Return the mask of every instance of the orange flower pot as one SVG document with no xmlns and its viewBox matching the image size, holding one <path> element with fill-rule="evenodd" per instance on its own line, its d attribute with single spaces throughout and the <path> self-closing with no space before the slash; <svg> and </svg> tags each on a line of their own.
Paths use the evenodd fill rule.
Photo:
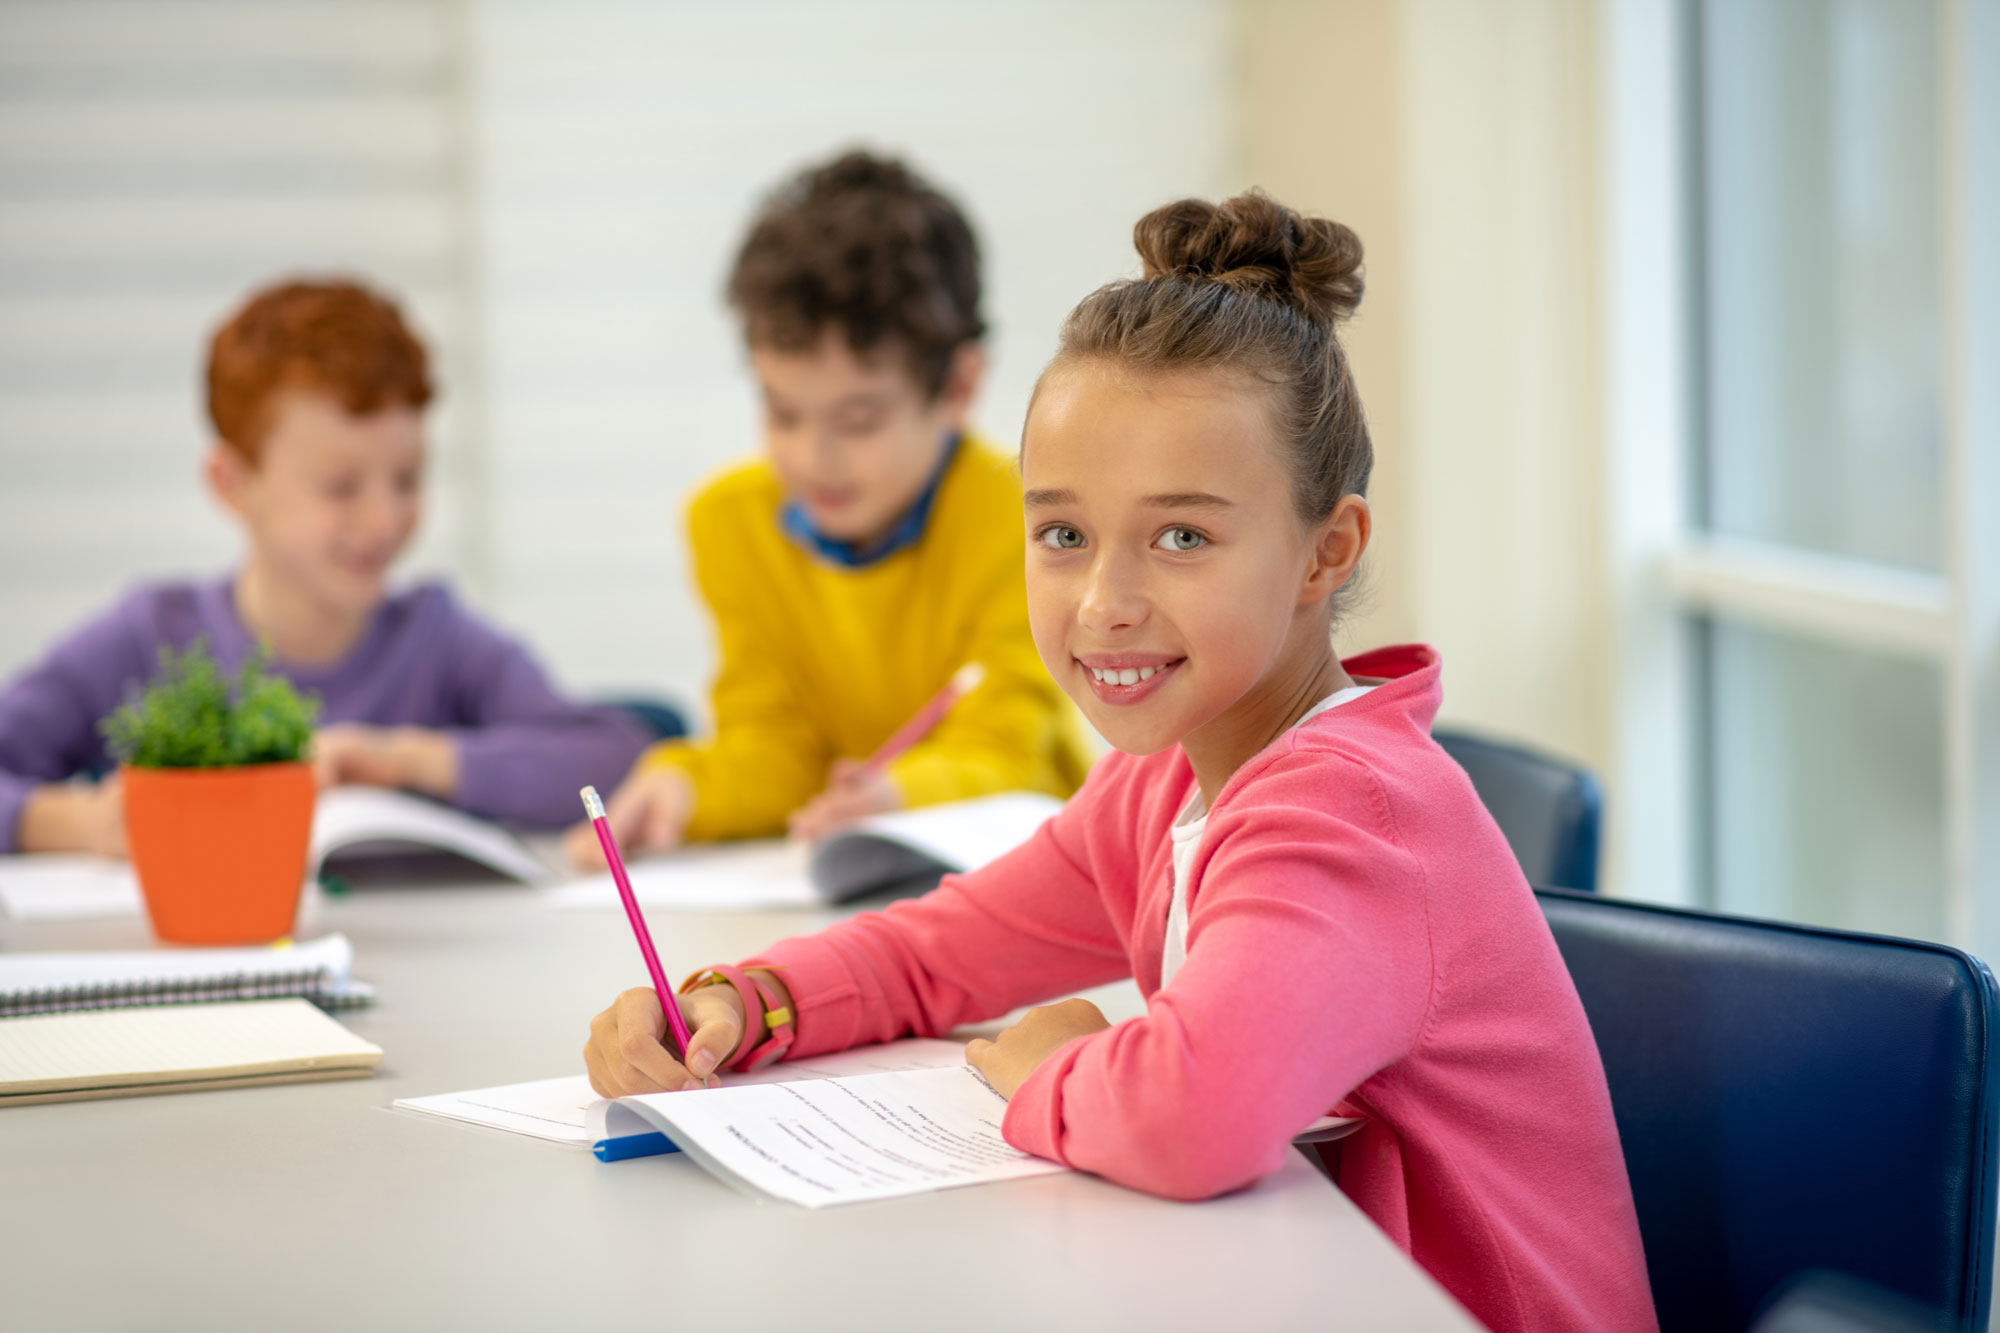
<svg viewBox="0 0 2000 1333">
<path fill-rule="evenodd" d="M 290 934 L 297 912 L 308 854 L 316 791 L 312 769 L 305 763 L 280 763 L 216 769 L 121 768 L 121 791 L 128 846 L 154 932 L 161 941 L 213 945 L 263 943 Z"/>
</svg>

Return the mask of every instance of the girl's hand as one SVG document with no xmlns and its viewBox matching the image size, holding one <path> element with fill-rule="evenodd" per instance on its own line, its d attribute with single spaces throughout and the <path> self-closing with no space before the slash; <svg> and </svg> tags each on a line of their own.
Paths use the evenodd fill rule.
<svg viewBox="0 0 2000 1333">
<path fill-rule="evenodd" d="M 1111 1025 L 1095 1004 L 1080 998 L 1072 998 L 1055 1004 L 1031 1008 L 1019 1022 L 1003 1030 L 996 1040 L 974 1039 L 966 1048 L 967 1059 L 1003 1097 L 1010 1098 L 1048 1057 L 1070 1041 L 1105 1030 Z"/>
<path fill-rule="evenodd" d="M 456 792 L 458 784 L 457 749 L 448 736 L 434 730 L 411 727 L 385 727 L 341 722 L 316 731 L 309 756 L 320 788 L 351 784 L 410 789 L 449 800 Z"/>
<path fill-rule="evenodd" d="M 810 841 L 816 840 L 866 816 L 901 809 L 905 803 L 901 791 L 886 774 L 866 770 L 862 761 L 844 758 L 834 761 L 827 788 L 790 816 L 789 826 L 792 836 Z"/>
<path fill-rule="evenodd" d="M 695 795 L 692 783 L 680 769 L 667 767 L 634 774 L 621 783 L 606 805 L 606 820 L 623 854 L 665 850 L 678 845 L 693 813 Z M 578 870 L 603 870 L 607 866 L 592 823 L 587 821 L 571 827 L 564 836 L 565 854 Z"/>
<path fill-rule="evenodd" d="M 600 1096 L 609 1097 L 685 1090 L 704 1086 L 715 1070 L 735 1052 L 746 1023 L 741 1001 L 733 987 L 713 985 L 676 997 L 691 1034 L 687 1065 L 677 1061 L 664 1044 L 667 1023 L 656 992 L 650 986 L 625 990 L 610 1007 L 592 1019 L 590 1039 L 583 1052 L 592 1087 Z"/>
</svg>

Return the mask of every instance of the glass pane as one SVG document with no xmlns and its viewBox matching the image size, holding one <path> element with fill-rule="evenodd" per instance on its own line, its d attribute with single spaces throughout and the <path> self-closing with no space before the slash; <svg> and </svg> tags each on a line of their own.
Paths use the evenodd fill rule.
<svg viewBox="0 0 2000 1333">
<path fill-rule="evenodd" d="M 1710 795 L 1716 904 L 1721 910 L 1937 940 L 1947 937 L 1942 735 L 1942 677 L 1938 667 L 1720 623 L 1710 630 Z"/>
<path fill-rule="evenodd" d="M 1940 304 L 1940 32 L 1937 0 L 1705 0 L 1700 9 L 1701 198 L 1707 449 L 1702 501 L 1713 530 L 1930 570 L 1942 568 Z"/>
</svg>

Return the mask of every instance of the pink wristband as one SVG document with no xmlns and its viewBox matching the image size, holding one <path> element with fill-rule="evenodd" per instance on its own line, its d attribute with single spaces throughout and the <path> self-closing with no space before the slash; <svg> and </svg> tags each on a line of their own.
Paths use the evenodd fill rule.
<svg viewBox="0 0 2000 1333">
<path fill-rule="evenodd" d="M 703 969 L 690 976 L 680 987 L 681 994 L 723 981 L 735 989 L 744 1008 L 745 1031 L 736 1048 L 721 1067 L 727 1069 L 755 1070 L 781 1059 L 795 1040 L 795 1019 L 789 1007 L 778 1003 L 778 997 L 763 980 L 730 965 L 718 965 Z M 752 1015 L 762 1015 L 759 1025 L 771 1034 L 760 1044 L 750 1046 Z"/>
</svg>

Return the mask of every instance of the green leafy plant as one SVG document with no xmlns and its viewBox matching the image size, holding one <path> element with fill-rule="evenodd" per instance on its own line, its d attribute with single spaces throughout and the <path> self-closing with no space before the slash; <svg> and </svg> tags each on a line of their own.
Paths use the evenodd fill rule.
<svg viewBox="0 0 2000 1333">
<path fill-rule="evenodd" d="M 211 768 L 299 761 L 308 749 L 319 709 L 318 696 L 298 693 L 289 681 L 268 671 L 268 654 L 261 650 L 246 661 L 232 684 L 209 653 L 206 642 L 198 637 L 184 652 L 176 653 L 170 646 L 160 649 L 160 673 L 141 695 L 123 705 L 99 724 L 111 751 L 122 763 L 141 768 Z"/>
</svg>

